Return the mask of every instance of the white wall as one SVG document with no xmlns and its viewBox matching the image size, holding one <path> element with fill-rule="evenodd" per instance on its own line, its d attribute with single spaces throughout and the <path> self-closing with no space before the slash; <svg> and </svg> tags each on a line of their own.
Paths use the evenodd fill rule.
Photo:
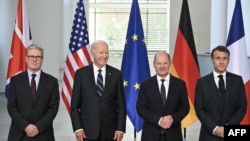
<svg viewBox="0 0 250 141">
<path fill-rule="evenodd" d="M 60 79 L 61 79 L 59 71 L 60 68 L 64 67 L 64 62 L 68 47 L 69 40 L 73 19 L 74 12 L 77 0 L 26 0 L 27 10 L 29 18 L 33 42 L 43 47 L 45 51 L 45 57 L 42 69 Z M 225 35 L 220 35 L 218 31 L 210 33 L 210 24 L 213 19 L 211 19 L 211 1 L 205 0 L 188 0 L 190 13 L 193 29 L 196 47 L 198 53 L 202 54 L 209 51 L 212 45 L 223 43 L 221 40 L 217 41 L 218 35 L 226 37 L 225 32 L 221 32 Z M 0 92 L 4 92 L 5 88 L 7 70 L 10 53 L 10 49 L 16 14 L 18 0 L 0 0 L 0 67 Z M 170 0 L 170 17 L 171 21 L 170 26 L 170 52 L 172 52 L 175 45 L 176 35 L 179 22 L 182 0 Z M 250 37 L 250 27 L 246 25 L 250 25 L 249 13 L 250 9 L 246 6 L 250 5 L 250 0 L 242 0 L 243 16 L 244 16 L 246 40 L 248 47 L 248 53 L 249 55 Z M 234 7 L 234 0 L 228 0 L 228 7 L 232 11 Z M 227 1 L 227 0 L 211 0 L 216 4 Z M 224 8 L 217 8 L 217 13 L 223 13 Z M 85 8 L 86 13 L 88 10 L 88 5 Z M 227 27 L 227 24 L 222 26 Z M 203 63 L 209 63 L 208 61 Z M 213 10 L 213 3 L 212 8 Z"/>
<path fill-rule="evenodd" d="M 49 73 L 56 77 L 59 77 L 59 63 L 61 59 L 62 53 L 64 49 L 63 44 L 63 1 L 61 0 L 26 0 L 27 11 L 30 25 L 33 43 L 37 44 L 44 48 L 44 57 L 45 55 L 44 62 L 42 68 L 44 71 Z M 14 25 L 16 16 L 18 0 L 0 0 L 0 44 L 0 81 L 0 92 L 4 92 L 5 88 L 6 78 L 11 45 L 13 30 L 14 32 Z"/>
<path fill-rule="evenodd" d="M 231 22 L 235 5 L 235 0 L 212 0 L 211 5 L 212 3 L 211 18 L 211 45 L 210 50 L 212 50 L 215 46 L 220 45 L 226 45 L 227 38 Z M 248 0 L 241 0 L 242 12 L 244 25 L 245 35 L 246 40 L 247 52 L 248 56 L 250 56 L 250 25 L 249 27 L 250 23 L 249 13 L 250 9 L 249 10 L 250 1 Z"/>
</svg>

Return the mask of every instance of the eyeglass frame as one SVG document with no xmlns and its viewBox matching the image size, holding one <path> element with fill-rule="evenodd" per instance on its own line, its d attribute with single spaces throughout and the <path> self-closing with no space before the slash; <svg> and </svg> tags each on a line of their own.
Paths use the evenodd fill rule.
<svg viewBox="0 0 250 141">
<path fill-rule="evenodd" d="M 37 56 L 29 55 L 26 57 L 30 60 L 34 60 L 34 59 L 39 61 L 43 59 L 43 56 Z"/>
</svg>

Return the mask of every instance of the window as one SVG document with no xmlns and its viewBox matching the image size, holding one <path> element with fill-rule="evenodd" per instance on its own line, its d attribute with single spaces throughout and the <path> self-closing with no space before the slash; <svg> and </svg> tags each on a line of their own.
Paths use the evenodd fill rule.
<svg viewBox="0 0 250 141">
<path fill-rule="evenodd" d="M 132 2 L 134 0 L 89 0 L 89 26 L 88 24 L 90 40 L 91 41 L 98 39 L 103 39 L 107 41 L 110 47 L 110 52 L 123 52 L 124 46 L 127 30 Z M 146 40 L 146 45 L 149 53 L 154 52 L 158 50 L 169 50 L 168 41 L 169 31 L 168 26 L 169 28 L 168 0 L 138 0 L 139 5 L 143 24 L 144 36 Z"/>
</svg>

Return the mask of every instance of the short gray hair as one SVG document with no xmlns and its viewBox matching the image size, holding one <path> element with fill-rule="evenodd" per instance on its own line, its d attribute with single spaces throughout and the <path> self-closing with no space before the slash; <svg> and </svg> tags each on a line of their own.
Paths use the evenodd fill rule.
<svg viewBox="0 0 250 141">
<path fill-rule="evenodd" d="M 32 49 L 37 49 L 41 51 L 41 56 L 43 57 L 44 50 L 43 49 L 43 48 L 35 44 L 32 44 L 26 48 L 26 55 L 28 55 L 28 52 Z"/>
</svg>

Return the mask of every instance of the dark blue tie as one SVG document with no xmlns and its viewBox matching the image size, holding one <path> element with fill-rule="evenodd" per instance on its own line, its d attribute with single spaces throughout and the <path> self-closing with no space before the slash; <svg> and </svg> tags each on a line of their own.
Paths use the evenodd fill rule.
<svg viewBox="0 0 250 141">
<path fill-rule="evenodd" d="M 223 78 L 223 75 L 219 75 L 218 78 L 219 76 L 219 90 L 221 94 L 224 94 L 225 90 L 225 86 Z"/>
<path fill-rule="evenodd" d="M 103 82 L 103 77 L 101 73 L 102 70 L 98 70 L 99 72 L 97 78 L 97 91 L 98 95 L 102 96 L 104 91 Z"/>
<path fill-rule="evenodd" d="M 162 82 L 161 87 L 161 96 L 163 105 L 165 108 L 166 102 L 166 92 L 164 84 L 165 79 L 161 79 Z"/>
</svg>

